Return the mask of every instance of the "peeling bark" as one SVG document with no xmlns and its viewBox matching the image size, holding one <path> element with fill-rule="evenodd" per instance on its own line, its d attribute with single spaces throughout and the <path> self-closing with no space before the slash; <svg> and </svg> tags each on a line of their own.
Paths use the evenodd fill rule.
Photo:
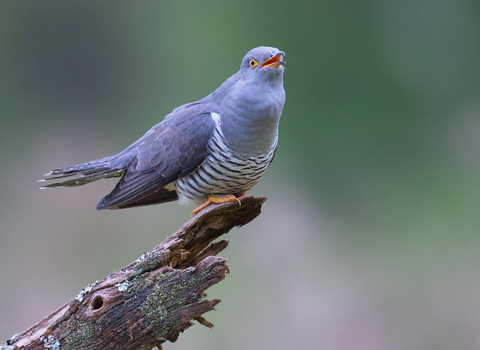
<svg viewBox="0 0 480 350">
<path fill-rule="evenodd" d="M 207 327 L 214 327 L 201 315 L 213 309 L 221 300 L 207 300 L 204 291 L 209 287 L 221 281 L 229 271 L 226 259 L 215 256 L 228 246 L 228 240 L 210 243 L 236 226 L 241 226 L 249 222 L 259 215 L 266 198 L 242 197 L 240 206 L 235 202 L 209 206 L 187 222 L 175 233 L 149 252 L 144 254 L 134 262 L 85 288 L 74 298 L 54 312 L 27 330 L 8 341 L 6 345 L 0 345 L 0 350 L 27 349 L 37 350 L 82 349 L 150 349 L 156 345 L 161 350 L 161 344 L 166 341 L 175 342 L 181 332 L 193 325 L 194 320 Z"/>
</svg>

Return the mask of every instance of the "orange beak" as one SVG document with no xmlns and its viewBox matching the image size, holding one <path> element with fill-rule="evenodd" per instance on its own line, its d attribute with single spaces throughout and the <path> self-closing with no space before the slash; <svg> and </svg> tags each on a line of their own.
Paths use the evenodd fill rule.
<svg viewBox="0 0 480 350">
<path fill-rule="evenodd" d="M 285 64 L 285 62 L 281 60 L 283 55 L 284 55 L 284 52 L 280 52 L 271 58 L 261 64 L 261 68 L 266 67 L 278 67 Z"/>
</svg>

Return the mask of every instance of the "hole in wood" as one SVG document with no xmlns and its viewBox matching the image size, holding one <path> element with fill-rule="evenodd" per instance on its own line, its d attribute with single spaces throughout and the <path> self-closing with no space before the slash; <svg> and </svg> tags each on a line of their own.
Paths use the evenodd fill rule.
<svg viewBox="0 0 480 350">
<path fill-rule="evenodd" d="M 103 300 L 102 296 L 98 295 L 93 300 L 91 305 L 93 310 L 97 310 L 101 308 L 103 305 Z"/>
</svg>

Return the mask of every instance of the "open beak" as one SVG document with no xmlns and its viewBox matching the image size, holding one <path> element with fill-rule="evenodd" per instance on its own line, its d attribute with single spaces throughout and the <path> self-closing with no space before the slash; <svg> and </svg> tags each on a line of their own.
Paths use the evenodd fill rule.
<svg viewBox="0 0 480 350">
<path fill-rule="evenodd" d="M 284 60 L 283 62 L 282 60 L 282 56 L 286 54 L 282 51 L 281 51 L 271 58 L 267 60 L 261 64 L 261 68 L 266 67 L 278 67 L 285 64 Z"/>
</svg>

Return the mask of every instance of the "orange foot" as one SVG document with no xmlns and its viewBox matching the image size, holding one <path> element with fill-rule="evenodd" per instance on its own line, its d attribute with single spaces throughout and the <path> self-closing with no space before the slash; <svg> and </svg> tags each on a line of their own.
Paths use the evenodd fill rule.
<svg viewBox="0 0 480 350">
<path fill-rule="evenodd" d="M 190 215 L 192 216 L 200 211 L 206 207 L 210 204 L 214 203 L 216 204 L 229 202 L 236 201 L 238 202 L 239 206 L 241 206 L 241 202 L 236 196 L 232 195 L 228 195 L 222 198 L 218 198 L 208 195 L 208 200 L 194 210 L 192 211 Z M 246 196 L 246 195 L 243 191 L 238 193 L 238 196 L 241 197 Z"/>
</svg>

